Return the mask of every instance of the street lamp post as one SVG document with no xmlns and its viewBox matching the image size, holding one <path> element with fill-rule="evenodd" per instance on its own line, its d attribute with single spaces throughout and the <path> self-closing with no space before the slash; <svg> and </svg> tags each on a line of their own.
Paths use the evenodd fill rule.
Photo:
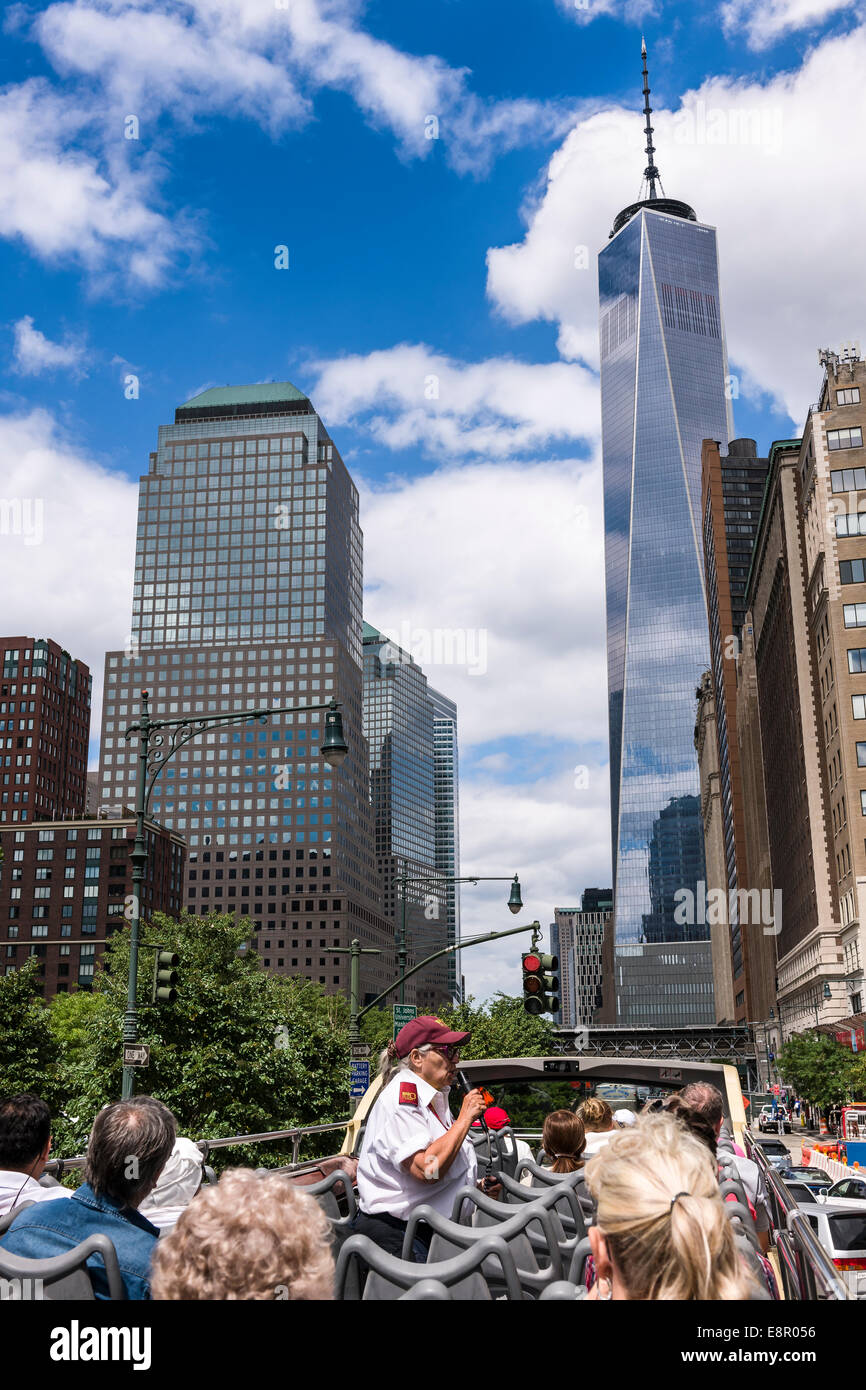
<svg viewBox="0 0 866 1390">
<path fill-rule="evenodd" d="M 135 804 L 136 834 L 131 856 L 133 867 L 133 890 L 130 908 L 130 950 L 127 1007 L 124 1015 L 122 1035 L 124 1046 L 138 1042 L 137 989 L 141 910 L 144 877 L 148 854 L 145 824 L 148 804 L 156 781 L 166 763 L 193 738 L 205 731 L 255 720 L 264 723 L 273 715 L 326 711 L 326 735 L 320 748 L 321 755 L 326 762 L 338 766 L 349 752 L 343 736 L 340 706 L 334 697 L 326 704 L 251 709 L 224 715 L 167 719 L 152 719 L 149 711 L 149 691 L 142 689 L 140 720 L 126 729 L 125 738 L 137 733 L 139 738 Z M 123 1064 L 122 1099 L 129 1099 L 133 1095 L 135 1067 Z"/>
<path fill-rule="evenodd" d="M 400 1004 L 405 1003 L 405 988 L 402 982 L 406 976 L 407 954 L 407 890 L 410 885 L 415 886 L 434 883 L 448 885 L 462 883 L 476 884 L 482 881 L 507 881 L 512 884 L 507 906 L 514 916 L 523 908 L 520 884 L 517 873 L 511 878 L 499 876 L 457 876 L 443 875 L 433 872 L 422 875 L 409 876 L 407 863 L 404 861 L 400 877 L 401 891 L 401 904 L 400 925 L 397 935 L 397 964 L 400 981 Z M 460 942 L 453 948 L 460 950 Z"/>
</svg>

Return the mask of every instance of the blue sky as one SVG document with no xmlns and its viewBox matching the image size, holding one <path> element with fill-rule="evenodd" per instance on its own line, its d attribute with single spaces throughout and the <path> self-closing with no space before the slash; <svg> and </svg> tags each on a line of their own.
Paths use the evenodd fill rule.
<svg viewBox="0 0 866 1390">
<path fill-rule="evenodd" d="M 430 678 L 460 702 L 463 861 L 466 872 L 521 873 L 527 910 L 546 924 L 555 906 L 610 880 L 597 374 L 595 257 L 619 208 L 637 198 L 642 170 L 640 35 L 649 43 L 658 160 L 666 190 L 718 227 L 736 428 L 761 444 L 796 433 L 818 383 L 815 349 L 857 338 L 864 321 L 862 275 L 851 231 L 866 215 L 855 139 L 866 112 L 861 79 L 866 51 L 862 4 L 825 0 L 741 1 L 517 0 L 291 0 L 73 1 L 9 9 L 0 74 L 0 274 L 5 289 L 0 334 L 0 442 L 5 496 L 44 498 L 43 543 L 0 535 L 4 630 L 53 635 L 90 663 L 100 688 L 103 651 L 122 645 L 128 627 L 136 482 L 173 407 L 206 385 L 288 378 L 310 393 L 362 490 L 368 619 L 391 634 L 447 628 L 485 635 L 486 669 L 431 665 Z M 467 953 L 466 980 L 479 995 L 518 985 L 515 950 Z M 467 929 L 505 925 L 494 891 L 478 886 L 463 899 Z M 289 246 L 289 270 L 274 269 L 274 247 Z M 123 138 L 128 116 L 138 119 L 138 139 Z M 130 374 L 140 382 L 136 400 L 123 394 Z M 588 247 L 588 268 L 577 268 L 575 247 Z"/>
</svg>

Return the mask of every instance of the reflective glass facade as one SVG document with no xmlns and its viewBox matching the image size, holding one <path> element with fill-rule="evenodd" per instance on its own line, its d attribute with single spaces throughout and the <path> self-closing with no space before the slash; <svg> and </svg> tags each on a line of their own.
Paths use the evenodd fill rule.
<svg viewBox="0 0 866 1390">
<path fill-rule="evenodd" d="M 614 876 L 617 1024 L 678 1025 L 713 1021 L 712 974 L 707 926 L 697 921 L 676 922 L 674 893 L 679 887 L 695 894 L 704 870 L 694 732 L 695 690 L 709 661 L 701 530 L 701 442 L 706 436 L 727 444 L 729 425 L 725 385 L 727 366 L 720 307 L 716 238 L 713 228 L 643 207 L 612 238 L 599 257 L 601 363 L 612 826 Z M 657 950 L 667 942 L 694 943 L 677 952 Z"/>
<path fill-rule="evenodd" d="M 408 872 L 406 923 L 410 965 L 448 944 L 448 900 L 438 869 L 437 836 L 435 714 L 426 676 L 411 656 L 366 622 L 363 628 L 364 674 L 364 731 L 369 747 L 371 796 L 377 861 L 382 874 L 386 915 L 401 922 L 403 908 L 400 876 L 405 865 Z M 451 998 L 449 960 L 441 959 L 406 984 L 407 1000 L 416 1002 L 421 1013 L 434 1011 Z"/>
<path fill-rule="evenodd" d="M 449 877 L 457 877 L 460 873 L 457 707 L 448 697 L 430 687 L 429 691 L 434 713 L 434 779 L 436 834 L 436 867 Z M 460 938 L 460 908 L 459 885 L 452 883 L 445 886 L 447 925 L 446 940 L 450 945 Z M 447 958 L 448 989 L 452 997 L 457 999 L 460 982 L 459 952 Z"/>
<path fill-rule="evenodd" d="M 361 956 L 362 995 L 372 999 L 393 977 L 393 934 L 382 914 L 381 884 L 374 853 L 367 745 L 362 730 L 361 612 L 362 552 L 357 489 L 311 403 L 289 383 L 213 389 L 178 408 L 174 423 L 160 428 L 159 445 L 141 482 L 131 637 L 126 652 L 107 653 L 99 791 L 104 804 L 134 805 L 137 743 L 123 734 L 139 713 L 139 691 L 150 689 L 152 716 L 217 715 L 252 708 L 302 707 L 339 699 L 349 754 L 337 770 L 321 759 L 322 714 L 303 711 L 201 733 L 173 755 L 155 784 L 150 809 L 160 822 L 183 836 L 188 846 L 185 904 L 193 912 L 223 911 L 252 919 L 263 966 L 277 973 L 308 976 L 333 993 L 348 989 L 349 955 L 329 953 L 356 937 L 382 954 Z"/>
</svg>

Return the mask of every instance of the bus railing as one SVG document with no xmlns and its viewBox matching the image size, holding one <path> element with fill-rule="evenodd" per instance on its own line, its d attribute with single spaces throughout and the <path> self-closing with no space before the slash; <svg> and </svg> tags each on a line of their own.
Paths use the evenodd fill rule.
<svg viewBox="0 0 866 1390">
<path fill-rule="evenodd" d="M 299 1156 L 302 1143 L 308 1137 L 329 1133 L 344 1132 L 350 1123 L 350 1119 L 316 1125 L 294 1127 L 289 1129 L 253 1134 L 245 1134 L 195 1140 L 205 1162 L 212 1151 L 236 1146 L 291 1141 L 292 1149 L 292 1161 L 282 1171 L 312 1167 L 322 1160 L 313 1158 L 301 1162 Z M 84 1167 L 87 1155 L 77 1155 L 72 1157 L 52 1159 L 45 1166 L 45 1171 L 59 1179 L 65 1174 Z"/>
<path fill-rule="evenodd" d="M 850 1301 L 854 1298 L 845 1281 L 815 1234 L 810 1223 L 778 1172 L 767 1160 L 762 1150 L 747 1132 L 746 1139 L 750 1158 L 757 1164 L 762 1174 L 770 1208 L 770 1215 L 785 1295 L 788 1300 Z"/>
</svg>

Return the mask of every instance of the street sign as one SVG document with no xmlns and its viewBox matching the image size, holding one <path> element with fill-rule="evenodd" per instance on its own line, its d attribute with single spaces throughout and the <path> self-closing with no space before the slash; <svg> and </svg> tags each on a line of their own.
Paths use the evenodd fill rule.
<svg viewBox="0 0 866 1390">
<path fill-rule="evenodd" d="M 370 1081 L 370 1061 L 352 1060 L 350 1064 L 350 1099 L 359 1099 L 363 1097 L 369 1087 Z"/>
<path fill-rule="evenodd" d="M 150 1045 L 140 1044 L 124 1044 L 123 1051 L 123 1066 L 145 1066 L 149 1065 L 150 1053 Z"/>
<path fill-rule="evenodd" d="M 393 1007 L 393 1038 L 396 1039 L 397 1035 L 404 1025 L 413 1020 L 417 1015 L 417 1007 L 412 1005 L 405 1005 L 395 1004 Z"/>
<path fill-rule="evenodd" d="M 368 1059 L 370 1055 L 370 1045 L 361 1043 L 350 1044 L 350 1055 L 352 1059 L 363 1060 Z"/>
</svg>

